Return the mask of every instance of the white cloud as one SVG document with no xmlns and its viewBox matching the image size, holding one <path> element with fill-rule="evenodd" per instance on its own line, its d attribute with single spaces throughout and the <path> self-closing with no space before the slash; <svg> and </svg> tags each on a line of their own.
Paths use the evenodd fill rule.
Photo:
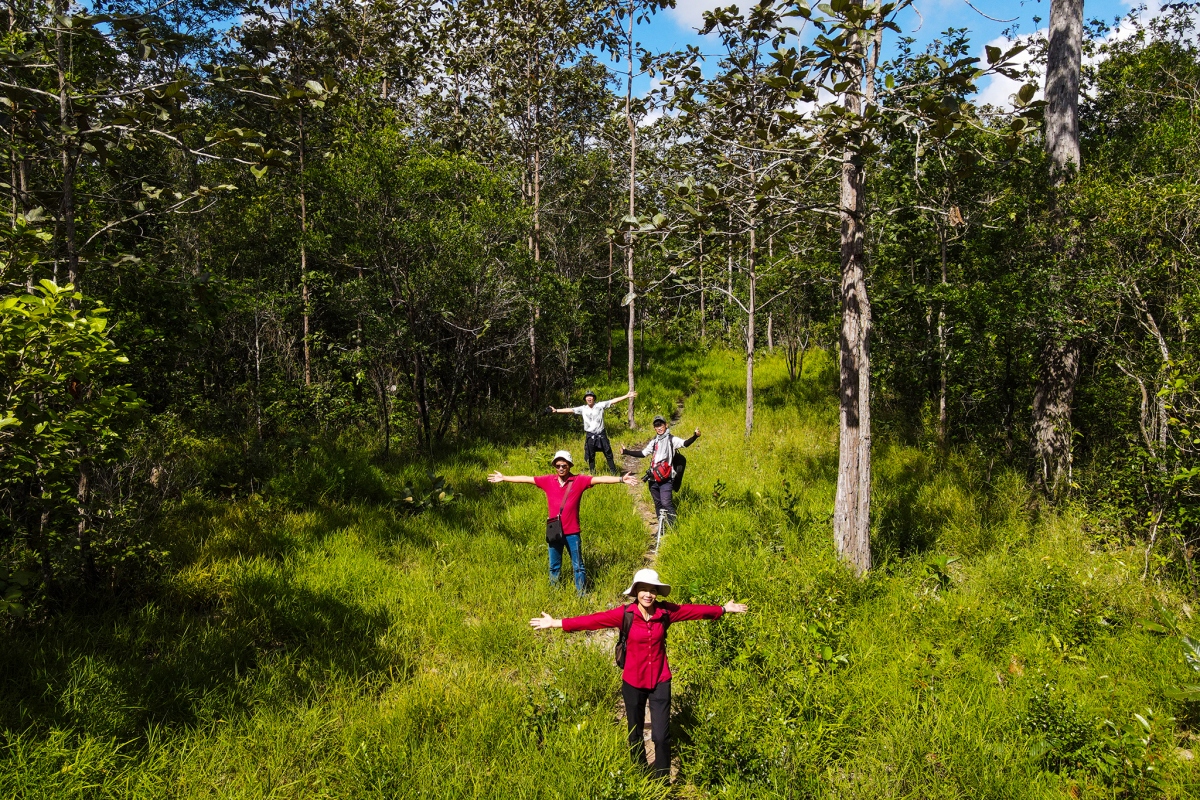
<svg viewBox="0 0 1200 800">
<path fill-rule="evenodd" d="M 730 5 L 733 0 L 677 0 L 675 8 L 667 10 L 675 24 L 685 30 L 692 31 L 702 28 L 704 24 L 703 14 L 718 7 Z"/>
<path fill-rule="evenodd" d="M 987 83 L 980 89 L 975 98 L 978 105 L 990 105 L 1010 111 L 1014 106 L 1012 98 L 1025 82 L 1021 80 L 1014 80 L 998 74 L 990 76 Z M 998 47 L 1004 53 L 1015 44 L 1026 44 L 1035 37 L 1046 35 L 1048 29 L 1044 28 L 1033 34 L 1028 34 L 1011 40 L 1005 37 L 999 37 L 987 43 L 987 46 Z M 1026 50 L 1012 60 L 1014 64 L 1022 68 L 1029 64 L 1032 58 L 1031 50 Z M 1040 100 L 1042 93 L 1041 87 L 1042 81 L 1040 71 L 1034 80 L 1039 87 L 1035 98 Z"/>
<path fill-rule="evenodd" d="M 992 105 L 1005 110 L 1013 110 L 1012 97 L 1025 81 L 1014 80 L 998 75 L 992 75 L 976 95 L 978 105 Z M 1138 25 L 1125 17 L 1102 39 L 1106 43 L 1114 43 L 1128 38 L 1136 32 Z M 1041 28 L 1037 32 L 1010 39 L 1000 36 L 986 44 L 1005 51 L 1016 43 L 1026 44 L 1036 37 L 1048 36 L 1048 28 Z M 1159 13 L 1162 6 L 1161 0 L 1151 0 L 1138 8 L 1137 19 L 1139 23 L 1145 23 Z M 1031 79 L 1038 87 L 1034 99 L 1041 99 L 1044 74 L 1040 67 L 1035 67 L 1035 76 Z M 1031 52 L 1027 50 L 1012 60 L 1023 68 L 1031 62 Z M 1092 64 L 1099 60 L 1097 56 L 1086 57 L 1085 63 Z M 1123 0 L 1123 4 L 1132 8 L 1133 0 Z"/>
</svg>

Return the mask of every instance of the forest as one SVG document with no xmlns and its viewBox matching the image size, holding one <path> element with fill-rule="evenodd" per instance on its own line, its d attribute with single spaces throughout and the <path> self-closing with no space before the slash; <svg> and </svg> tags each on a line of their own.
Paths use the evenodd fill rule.
<svg viewBox="0 0 1200 800">
<path fill-rule="evenodd" d="M 1200 255 L 1200 3 L 1182 2 L 1092 20 L 1082 0 L 1046 0 L 1034 30 L 983 41 L 968 26 L 917 32 L 912 0 L 766 0 L 705 10 L 696 43 L 663 49 L 642 42 L 676 0 L 10 0 L 0 12 L 0 194 L 7 195 L 0 240 L 0 796 L 17 798 L 240 797 L 905 797 L 1194 797 L 1200 794 L 1200 575 Z M 606 414 L 613 445 L 643 446 L 659 413 L 684 436 L 697 429 L 675 524 L 657 547 L 640 486 L 591 491 L 581 509 L 589 592 L 546 585 L 540 494 L 486 483 L 485 473 L 546 474 L 557 450 L 583 451 L 578 419 L 548 412 L 581 403 L 585 389 L 604 399 L 637 391 Z M 530 616 L 592 613 L 615 606 L 635 569 L 652 564 L 684 603 L 746 602 L 748 614 L 671 631 L 673 776 L 659 781 L 630 761 L 610 638 L 532 633 Z M 964 5 L 980 19 L 1007 16 L 1008 4 Z M 991 81 L 1014 89 L 1000 104 L 981 99 Z"/>
</svg>

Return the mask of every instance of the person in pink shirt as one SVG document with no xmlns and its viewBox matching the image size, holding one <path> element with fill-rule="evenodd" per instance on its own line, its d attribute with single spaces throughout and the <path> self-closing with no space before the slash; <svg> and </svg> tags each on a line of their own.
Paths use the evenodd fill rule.
<svg viewBox="0 0 1200 800">
<path fill-rule="evenodd" d="M 557 584 L 560 578 L 564 545 L 568 551 L 574 571 L 575 586 L 580 596 L 585 593 L 586 576 L 581 554 L 579 507 L 583 492 L 595 485 L 624 483 L 636 487 L 639 481 L 628 473 L 624 477 L 608 476 L 575 475 L 571 472 L 573 465 L 569 451 L 561 450 L 555 453 L 552 463 L 556 474 L 539 476 L 506 476 L 497 470 L 486 477 L 492 483 L 505 482 L 534 484 L 546 493 L 549 520 L 561 515 L 563 542 L 549 545 L 549 576 L 552 584 Z"/>
<path fill-rule="evenodd" d="M 629 744 L 634 759 L 646 763 L 643 735 L 647 703 L 651 714 L 651 736 L 655 752 L 653 771 L 656 778 L 669 778 L 670 764 L 669 724 L 671 675 L 666 652 L 667 631 L 670 624 L 693 620 L 714 620 L 726 613 L 746 613 L 747 605 L 728 601 L 723 606 L 680 604 L 659 601 L 658 596 L 669 596 L 670 586 L 661 581 L 655 569 L 642 569 L 637 572 L 625 594 L 636 598 L 636 602 L 594 614 L 558 619 L 545 613 L 529 622 L 534 629 L 560 628 L 565 632 L 611 628 L 623 629 L 627 614 L 630 618 L 628 630 L 623 630 L 617 646 L 618 659 L 622 658 L 621 639 L 625 639 L 622 691 L 626 712 Z"/>
</svg>

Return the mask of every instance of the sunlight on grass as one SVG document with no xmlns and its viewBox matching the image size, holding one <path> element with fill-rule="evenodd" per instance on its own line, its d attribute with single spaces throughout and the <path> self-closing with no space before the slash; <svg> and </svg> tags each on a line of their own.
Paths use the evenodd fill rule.
<svg viewBox="0 0 1200 800">
<path fill-rule="evenodd" d="M 529 486 L 485 484 L 488 468 L 515 474 L 543 472 L 554 449 L 582 447 L 574 425 L 531 446 L 476 445 L 435 464 L 377 463 L 355 452 L 329 452 L 276 493 L 229 502 L 189 497 L 177 507 L 167 532 L 178 566 L 157 598 L 129 612 L 66 613 L 35 633 L 15 632 L 0 658 L 3 683 L 0 797 L 330 797 L 659 798 L 668 792 L 630 765 L 617 715 L 619 679 L 605 636 L 534 635 L 526 620 L 544 610 L 560 617 L 609 607 L 642 560 L 648 537 L 624 486 L 597 486 L 583 503 L 584 553 L 594 591 L 583 599 L 547 583 L 543 495 Z M 655 350 L 639 390 L 637 433 L 610 417 L 614 443 L 645 441 L 649 418 L 687 400 L 678 432 L 704 431 L 689 457 L 678 526 L 665 538 L 657 566 L 681 601 L 745 600 L 753 613 L 712 624 L 681 625 L 672 632 L 676 737 L 681 746 L 680 797 L 980 798 L 1092 796 L 1190 796 L 1198 776 L 1174 749 L 1191 747 L 1186 709 L 1163 698 L 1162 686 L 1186 678 L 1175 639 L 1144 632 L 1137 623 L 1156 619 L 1152 599 L 1179 608 L 1167 589 L 1140 583 L 1138 553 L 1095 547 L 1077 516 L 1038 516 L 1020 477 L 955 454 L 947 458 L 895 443 L 877 445 L 874 541 L 877 570 L 854 581 L 832 553 L 830 526 L 837 463 L 833 363 L 823 352 L 808 355 L 802 380 L 790 383 L 780 359 L 765 358 L 759 369 L 755 431 L 743 439 L 742 362 L 735 354 Z M 1149 707 L 1154 711 L 1156 790 L 1136 775 L 1105 779 L 1085 760 L 1117 747 L 1099 734 L 1103 719 L 1126 727 Z M 396 489 L 420 480 L 429 466 L 461 495 L 447 507 L 407 516 L 393 504 Z"/>
</svg>

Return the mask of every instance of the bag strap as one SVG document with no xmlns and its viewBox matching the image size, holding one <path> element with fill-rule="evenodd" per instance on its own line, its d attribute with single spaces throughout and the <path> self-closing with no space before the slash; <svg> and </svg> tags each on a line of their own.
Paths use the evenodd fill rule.
<svg viewBox="0 0 1200 800">
<path fill-rule="evenodd" d="M 621 637 L 626 640 L 632 626 L 634 610 L 635 604 L 631 603 L 625 607 L 621 629 Z"/>
<path fill-rule="evenodd" d="M 675 451 L 674 445 L 673 443 L 674 435 L 669 427 L 668 427 L 665 433 L 665 440 L 667 451 L 667 459 L 668 463 L 673 462 Z"/>
<path fill-rule="evenodd" d="M 568 497 L 574 481 L 574 475 L 572 478 L 568 479 L 565 486 L 562 500 L 559 511 L 555 518 L 556 519 L 561 519 Z"/>
</svg>

